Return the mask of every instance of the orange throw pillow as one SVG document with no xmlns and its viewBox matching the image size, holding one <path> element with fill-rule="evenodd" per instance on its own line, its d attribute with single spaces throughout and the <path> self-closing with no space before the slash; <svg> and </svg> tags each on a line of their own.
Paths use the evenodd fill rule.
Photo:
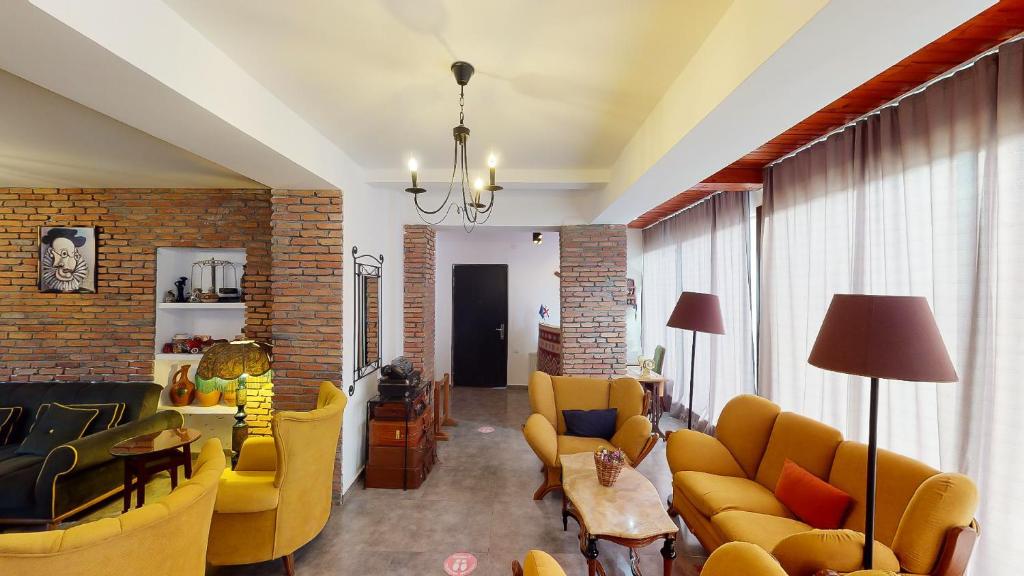
<svg viewBox="0 0 1024 576">
<path fill-rule="evenodd" d="M 776 497 L 801 520 L 815 528 L 822 529 L 835 529 L 840 527 L 848 509 L 854 500 L 849 495 L 817 477 L 790 460 L 786 459 L 774 492 Z"/>
</svg>

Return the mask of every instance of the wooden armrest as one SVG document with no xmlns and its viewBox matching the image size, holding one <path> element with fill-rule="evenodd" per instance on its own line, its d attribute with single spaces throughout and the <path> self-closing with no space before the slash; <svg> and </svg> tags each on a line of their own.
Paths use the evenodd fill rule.
<svg viewBox="0 0 1024 576">
<path fill-rule="evenodd" d="M 963 576 L 977 540 L 980 534 L 980 529 L 976 520 L 966 527 L 953 527 L 946 534 L 942 550 L 933 576 Z"/>
</svg>

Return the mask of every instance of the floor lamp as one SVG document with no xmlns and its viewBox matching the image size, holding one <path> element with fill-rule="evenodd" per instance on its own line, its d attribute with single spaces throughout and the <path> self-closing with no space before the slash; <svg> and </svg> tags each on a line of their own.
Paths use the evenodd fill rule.
<svg viewBox="0 0 1024 576">
<path fill-rule="evenodd" d="M 956 382 L 957 376 L 928 303 L 924 297 L 835 294 L 825 316 L 808 360 L 810 364 L 826 370 L 871 378 L 865 526 L 865 544 L 863 552 L 863 568 L 872 569 L 877 461 L 877 432 L 879 379 L 925 382 Z"/>
<path fill-rule="evenodd" d="M 701 332 L 713 334 L 725 334 L 718 298 L 717 295 L 705 293 L 683 291 L 680 295 L 675 307 L 666 325 L 670 327 L 693 331 L 691 350 L 691 367 L 690 374 L 687 428 L 692 430 L 693 401 L 694 391 L 694 375 L 697 332 Z"/>
</svg>

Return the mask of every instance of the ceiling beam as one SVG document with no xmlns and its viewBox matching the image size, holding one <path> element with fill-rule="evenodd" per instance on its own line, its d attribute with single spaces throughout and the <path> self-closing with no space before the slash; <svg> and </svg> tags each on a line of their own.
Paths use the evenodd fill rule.
<svg viewBox="0 0 1024 576">
<path fill-rule="evenodd" d="M 836 0 L 826 3 L 803 2 L 783 12 L 756 0 L 736 0 L 613 166 L 610 183 L 603 191 L 596 223 L 625 223 L 692 187 L 826 105 L 993 4 L 995 0 Z M 706 78 L 728 77 L 709 86 L 695 78 L 694 69 L 701 70 Z M 707 91 L 720 92 L 708 105 Z"/>
</svg>

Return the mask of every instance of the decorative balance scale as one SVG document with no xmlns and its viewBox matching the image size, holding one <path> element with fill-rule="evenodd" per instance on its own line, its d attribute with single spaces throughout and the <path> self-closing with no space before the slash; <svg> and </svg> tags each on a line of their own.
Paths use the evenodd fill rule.
<svg viewBox="0 0 1024 576">
<path fill-rule="evenodd" d="M 191 283 L 193 290 L 191 301 L 196 302 L 241 302 L 241 293 L 239 287 L 239 280 L 238 265 L 230 261 L 211 258 L 193 263 L 191 274 Z M 203 291 L 205 274 L 210 274 L 210 291 Z M 221 278 L 225 286 L 218 289 L 217 285 L 218 269 L 221 269 Z M 229 270 L 231 282 L 234 286 L 229 286 Z M 197 274 L 199 279 L 196 283 Z"/>
</svg>

